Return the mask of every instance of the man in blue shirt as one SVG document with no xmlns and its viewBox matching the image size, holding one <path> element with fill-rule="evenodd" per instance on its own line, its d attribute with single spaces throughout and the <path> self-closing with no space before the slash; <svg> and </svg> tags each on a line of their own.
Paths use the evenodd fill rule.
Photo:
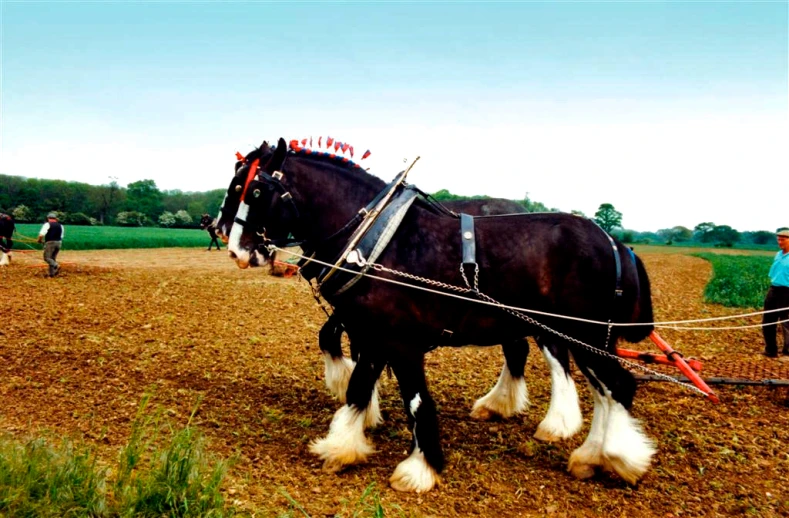
<svg viewBox="0 0 789 518">
<path fill-rule="evenodd" d="M 764 307 L 765 311 L 783 308 L 785 310 L 763 314 L 763 331 L 765 342 L 765 349 L 764 354 L 769 357 L 778 357 L 776 330 L 778 321 L 783 321 L 780 325 L 783 336 L 783 354 L 789 356 L 789 308 L 789 286 L 789 229 L 783 229 L 776 233 L 777 241 L 779 248 L 769 272 L 771 284 L 765 299 Z"/>
</svg>

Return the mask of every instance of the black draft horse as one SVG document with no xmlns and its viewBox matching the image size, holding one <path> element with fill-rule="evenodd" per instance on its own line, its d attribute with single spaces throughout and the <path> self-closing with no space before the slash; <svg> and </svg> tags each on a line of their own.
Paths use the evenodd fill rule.
<svg viewBox="0 0 789 518">
<path fill-rule="evenodd" d="M 569 351 L 590 385 L 594 400 L 594 415 L 587 440 L 570 456 L 569 471 L 581 478 L 592 476 L 597 468 L 613 471 L 632 484 L 647 471 L 656 448 L 629 412 L 635 392 L 635 380 L 614 355 L 619 337 L 636 343 L 651 333 L 652 309 L 648 277 L 641 261 L 589 220 L 560 212 L 476 219 L 475 233 L 480 292 L 506 305 L 545 312 L 537 321 L 520 319 L 501 309 L 364 277 L 340 295 L 325 293 L 362 357 L 349 380 L 347 403 L 336 412 L 326 437 L 311 444 L 311 451 L 324 459 L 324 466 L 332 471 L 364 460 L 374 451 L 364 433 L 365 416 L 373 387 L 386 364 L 390 365 L 398 381 L 413 436 L 411 455 L 399 464 L 389 481 L 395 489 L 420 492 L 433 488 L 444 465 L 435 404 L 428 390 L 424 372 L 424 354 L 436 346 L 489 345 L 512 342 L 526 336 L 550 333 Z M 386 187 L 383 181 L 344 161 L 288 152 L 282 139 L 266 168 L 277 174 L 266 174 L 254 161 L 249 168 L 257 178 L 246 184 L 229 240 L 229 253 L 241 268 L 260 265 L 255 234 L 261 231 L 275 239 L 291 234 L 302 242 L 303 250 L 332 263 L 347 247 L 347 236 L 337 232 Z M 410 208 L 376 262 L 382 267 L 453 286 L 462 286 L 465 278 L 461 272 L 462 249 L 458 219 L 437 213 L 419 199 Z M 383 272 L 382 278 L 394 278 L 393 273 Z M 632 326 L 598 324 L 605 321 Z"/>
<path fill-rule="evenodd" d="M 215 220 L 207 213 L 203 214 L 200 223 L 200 228 L 207 231 L 211 239 L 207 251 L 211 251 L 213 245 L 215 245 L 217 250 L 221 250 L 217 233 L 216 228 L 214 224 Z"/>
<path fill-rule="evenodd" d="M 552 386 L 549 410 L 538 426 L 534 436 L 538 440 L 551 442 L 573 437 L 583 425 L 575 384 L 571 376 L 568 349 L 556 345 L 549 335 L 536 335 L 535 339 L 551 371 Z M 523 339 L 501 345 L 505 360 L 499 379 L 490 392 L 475 402 L 470 417 L 481 420 L 490 420 L 498 417 L 507 418 L 525 411 L 529 404 L 524 368 L 529 352 L 528 340 Z M 352 360 L 344 356 L 340 339 L 345 329 L 337 314 L 333 313 L 319 331 L 319 347 L 324 360 L 324 381 L 331 393 L 345 404 L 348 383 L 359 354 L 351 344 Z M 261 146 L 236 163 L 235 176 L 226 193 L 214 224 L 217 233 L 226 245 L 238 209 L 249 168 L 243 168 L 244 164 L 250 164 L 255 160 L 266 164 L 273 158 L 273 150 L 265 140 Z M 488 199 L 446 201 L 443 206 L 455 212 L 483 216 L 525 213 L 525 208 L 517 202 L 505 199 L 487 198 Z M 374 387 L 366 415 L 366 426 L 376 426 L 382 422 L 378 402 L 377 392 Z M 263 244 L 260 237 L 258 244 Z"/>
</svg>

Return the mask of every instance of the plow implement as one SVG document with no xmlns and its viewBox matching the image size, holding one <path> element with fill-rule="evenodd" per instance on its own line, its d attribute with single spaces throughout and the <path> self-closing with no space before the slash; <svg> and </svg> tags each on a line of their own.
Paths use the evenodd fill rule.
<svg viewBox="0 0 789 518">
<path fill-rule="evenodd" d="M 751 359 L 720 361 L 704 365 L 704 373 L 702 377 L 702 362 L 695 359 L 686 359 L 653 330 L 649 338 L 666 354 L 661 355 L 617 348 L 617 354 L 620 358 L 637 360 L 645 364 L 649 364 L 658 372 L 654 374 L 633 373 L 638 381 L 675 381 L 694 384 L 711 402 L 718 403 L 719 399 L 709 386 L 717 384 L 783 386 L 789 386 L 789 363 L 781 363 L 760 358 Z M 678 369 L 681 374 L 677 375 L 674 369 Z"/>
</svg>

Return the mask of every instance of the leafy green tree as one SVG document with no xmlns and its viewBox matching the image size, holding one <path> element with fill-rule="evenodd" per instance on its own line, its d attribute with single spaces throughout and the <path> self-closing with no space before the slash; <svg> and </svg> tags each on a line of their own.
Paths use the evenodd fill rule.
<svg viewBox="0 0 789 518">
<path fill-rule="evenodd" d="M 747 232 L 743 232 L 741 237 L 743 241 L 747 240 L 754 244 L 759 245 L 771 244 L 775 239 L 775 234 L 771 232 L 762 230 L 762 231 Z"/>
<path fill-rule="evenodd" d="M 91 191 L 89 197 L 90 208 L 87 212 L 96 215 L 101 224 L 109 223 L 112 216 L 121 205 L 125 202 L 126 192 L 115 180 L 108 184 L 94 187 Z"/>
<path fill-rule="evenodd" d="M 154 180 L 141 180 L 139 181 L 130 183 L 127 187 L 126 191 L 127 201 L 126 206 L 131 210 L 145 214 L 147 217 L 153 219 L 163 212 L 162 207 L 163 194 L 157 187 Z"/>
<path fill-rule="evenodd" d="M 608 203 L 602 203 L 595 214 L 595 220 L 602 229 L 609 233 L 615 228 L 621 227 L 622 214 L 616 210 L 612 204 Z"/>
<path fill-rule="evenodd" d="M 688 241 L 692 236 L 692 231 L 686 227 L 680 226 L 676 226 L 671 228 L 658 230 L 657 234 L 663 239 L 665 240 L 666 244 L 670 245 L 676 242 Z"/>
<path fill-rule="evenodd" d="M 148 220 L 145 214 L 135 211 L 124 211 L 117 214 L 115 221 L 118 225 L 123 226 L 141 226 L 145 225 Z"/>
<path fill-rule="evenodd" d="M 702 222 L 695 226 L 693 231 L 695 239 L 703 243 L 707 243 L 713 241 L 710 233 L 716 226 L 713 222 Z"/>
<path fill-rule="evenodd" d="M 740 234 L 738 231 L 727 225 L 723 225 L 719 226 L 715 226 L 709 233 L 711 241 L 716 243 L 718 245 L 727 247 L 731 247 L 740 240 Z"/>
</svg>

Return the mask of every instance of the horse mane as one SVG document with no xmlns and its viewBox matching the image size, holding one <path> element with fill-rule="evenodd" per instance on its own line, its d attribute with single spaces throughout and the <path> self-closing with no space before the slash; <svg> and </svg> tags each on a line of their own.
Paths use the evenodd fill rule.
<svg viewBox="0 0 789 518">
<path fill-rule="evenodd" d="M 380 190 L 386 185 L 385 181 L 378 177 L 369 173 L 358 164 L 347 157 L 328 152 L 294 145 L 294 142 L 291 142 L 288 155 L 305 159 L 308 161 L 313 161 L 332 166 L 336 170 L 345 173 L 350 177 L 363 183 L 371 188 Z"/>
</svg>

